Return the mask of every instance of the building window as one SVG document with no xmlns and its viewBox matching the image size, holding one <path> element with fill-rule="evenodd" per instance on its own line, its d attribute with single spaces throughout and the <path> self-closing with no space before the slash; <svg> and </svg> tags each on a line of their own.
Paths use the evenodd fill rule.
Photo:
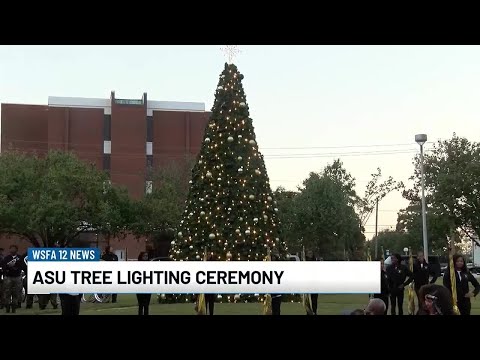
<svg viewBox="0 0 480 360">
<path fill-rule="evenodd" d="M 108 173 L 110 173 L 111 167 L 111 158 L 110 154 L 104 154 L 103 159 L 103 170 L 107 172 Z"/>
<path fill-rule="evenodd" d="M 147 194 L 151 194 L 153 190 L 153 181 L 146 181 L 145 193 Z"/>
<path fill-rule="evenodd" d="M 151 143 L 152 141 L 153 143 L 153 116 L 147 116 L 147 124 L 146 128 L 147 132 L 146 141 Z"/>
<path fill-rule="evenodd" d="M 111 154 L 111 141 L 104 141 L 104 154 Z"/>
<path fill-rule="evenodd" d="M 104 141 L 111 141 L 111 115 L 104 115 L 104 125 L 103 129 L 104 137 Z"/>
</svg>

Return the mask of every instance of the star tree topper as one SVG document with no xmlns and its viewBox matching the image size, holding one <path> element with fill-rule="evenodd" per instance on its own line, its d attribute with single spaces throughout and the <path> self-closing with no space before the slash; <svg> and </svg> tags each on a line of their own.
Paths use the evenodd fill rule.
<svg viewBox="0 0 480 360">
<path fill-rule="evenodd" d="M 232 64 L 234 59 L 240 52 L 239 47 L 236 45 L 227 45 L 223 47 L 222 46 L 221 50 L 227 57 L 229 65 L 230 64 Z"/>
</svg>

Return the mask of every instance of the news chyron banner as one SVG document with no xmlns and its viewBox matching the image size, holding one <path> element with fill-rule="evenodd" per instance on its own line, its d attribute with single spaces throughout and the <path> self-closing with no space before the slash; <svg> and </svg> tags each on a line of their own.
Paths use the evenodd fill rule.
<svg viewBox="0 0 480 360">
<path fill-rule="evenodd" d="M 150 293 L 177 294 L 220 293 L 224 294 L 297 293 L 340 294 L 345 293 L 380 293 L 380 262 L 369 261 L 207 261 L 101 261 L 99 249 L 83 249 L 33 248 L 28 250 L 28 289 L 30 294 L 65 293 Z"/>
</svg>

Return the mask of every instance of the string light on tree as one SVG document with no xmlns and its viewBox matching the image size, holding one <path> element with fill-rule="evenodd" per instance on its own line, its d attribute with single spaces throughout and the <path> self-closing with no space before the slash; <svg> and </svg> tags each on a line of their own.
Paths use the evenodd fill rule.
<svg viewBox="0 0 480 360">
<path fill-rule="evenodd" d="M 234 64 L 226 63 L 217 85 L 210 118 L 205 130 L 204 140 L 195 166 L 192 171 L 192 177 L 184 215 L 178 230 L 178 240 L 172 245 L 171 254 L 176 261 L 200 260 L 197 256 L 203 254 L 205 247 L 217 259 L 262 261 L 274 243 L 271 239 L 281 238 L 278 216 L 272 204 L 273 194 L 269 184 L 264 161 L 258 150 L 254 129 L 242 83 L 243 77 Z M 284 242 L 279 241 L 277 245 L 279 253 L 285 253 L 287 249 Z M 236 51 L 231 51 L 231 55 L 236 55 Z"/>
</svg>

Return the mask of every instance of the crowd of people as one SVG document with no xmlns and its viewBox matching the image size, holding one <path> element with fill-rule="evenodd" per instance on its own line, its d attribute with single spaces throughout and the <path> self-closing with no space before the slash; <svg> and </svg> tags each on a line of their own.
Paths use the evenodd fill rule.
<svg viewBox="0 0 480 360">
<path fill-rule="evenodd" d="M 16 313 L 17 309 L 22 308 L 23 296 L 23 288 L 25 291 L 25 306 L 27 310 L 33 308 L 34 298 L 35 295 L 28 293 L 27 269 L 28 265 L 27 254 L 19 254 L 17 245 L 11 245 L 9 249 L 9 254 L 4 255 L 4 249 L 0 247 L 0 309 L 5 309 L 5 313 Z M 59 294 L 60 299 L 62 315 L 79 315 L 82 294 L 75 294 Z M 49 302 L 54 310 L 58 308 L 57 294 L 37 294 L 39 309 L 45 310 Z M 102 256 L 102 260 L 109 261 L 118 261 L 118 257 L 113 252 L 109 245 Z M 112 302 L 116 303 L 116 294 L 112 294 Z"/>
<path fill-rule="evenodd" d="M 0 309 L 6 309 L 6 313 L 16 313 L 17 309 L 22 307 L 22 289 L 25 289 L 25 297 L 26 309 L 32 309 L 35 295 L 28 293 L 27 269 L 28 263 L 27 258 L 27 254 L 19 255 L 17 246 L 12 244 L 8 255 L 4 256 L 4 249 L 0 248 Z M 59 294 L 62 315 L 66 316 L 79 315 L 81 302 L 83 294 L 75 293 Z M 149 309 L 151 298 L 151 294 L 136 294 L 138 305 L 138 315 L 149 315 Z M 44 311 L 50 301 L 53 309 L 58 309 L 57 294 L 45 294 L 43 295 L 37 295 L 38 299 L 39 309 Z M 101 257 L 102 261 L 118 261 L 118 257 L 114 252 L 112 246 L 107 246 Z M 138 261 L 149 261 L 150 259 L 147 252 L 141 252 L 138 257 Z M 117 294 L 111 294 L 111 303 L 117 303 Z M 213 315 L 213 300 L 210 308 Z"/>
<path fill-rule="evenodd" d="M 443 285 L 436 284 L 438 278 L 425 259 L 423 253 L 419 252 L 413 266 L 413 272 L 401 262 L 401 256 L 397 254 L 392 255 L 392 263 L 386 268 L 383 259 L 379 259 L 381 266 L 381 292 L 373 296 L 365 310 L 358 309 L 350 313 L 354 315 L 387 315 L 390 301 L 390 315 L 403 314 L 403 307 L 405 288 L 413 282 L 413 287 L 415 291 L 418 305 L 417 315 L 471 315 L 471 298 L 475 297 L 480 291 L 480 284 L 468 269 L 463 256 L 459 254 L 453 256 L 456 295 L 454 303 L 450 270 L 448 266 L 443 276 Z M 469 290 L 471 284 L 474 290 Z M 458 312 L 454 309 L 456 304 Z"/>
<path fill-rule="evenodd" d="M 419 252 L 413 266 L 413 271 L 403 264 L 400 254 L 392 254 L 391 259 L 391 265 L 385 266 L 383 259 L 379 259 L 381 266 L 381 286 L 380 293 L 374 294 L 365 308 L 352 311 L 350 315 L 387 315 L 390 308 L 390 315 L 403 315 L 403 308 L 405 289 L 413 283 L 418 307 L 416 315 L 452 315 L 456 313 L 463 315 L 471 315 L 471 298 L 475 297 L 480 291 L 480 284 L 468 270 L 463 256 L 458 254 L 453 256 L 455 276 L 456 302 L 453 301 L 451 276 L 449 267 L 445 272 L 443 278 L 443 285 L 436 284 L 438 277 L 425 259 L 423 253 Z M 9 249 L 9 254 L 4 256 L 4 249 L 0 249 L 0 309 L 6 308 L 6 313 L 15 313 L 22 304 L 22 289 L 25 288 L 25 301 L 27 310 L 33 306 L 34 295 L 28 294 L 27 281 L 26 277 L 28 264 L 26 255 L 18 255 L 18 246 L 12 245 Z M 62 315 L 79 315 L 82 294 L 60 294 Z M 151 300 L 151 294 L 136 294 L 138 305 L 138 315 L 149 315 L 149 307 Z M 55 310 L 58 306 L 56 294 L 38 295 L 39 310 L 45 309 L 49 302 Z M 277 316 L 281 314 L 282 294 L 271 294 L 271 314 Z M 215 294 L 205 294 L 205 301 L 206 313 L 213 316 L 215 305 Z M 105 261 L 118 261 L 118 257 L 113 251 L 112 247 L 108 246 L 101 258 Z M 318 294 L 311 294 L 311 313 L 317 315 L 318 301 Z M 313 251 L 307 251 L 305 261 L 315 261 L 322 260 L 315 257 Z M 148 252 L 141 252 L 138 257 L 138 261 L 150 261 Z M 281 261 L 278 254 L 271 254 L 271 261 Z M 117 295 L 112 293 L 111 298 L 112 303 L 117 302 Z M 211 256 L 206 261 L 214 260 Z M 469 290 L 471 284 L 474 290 Z"/>
</svg>

